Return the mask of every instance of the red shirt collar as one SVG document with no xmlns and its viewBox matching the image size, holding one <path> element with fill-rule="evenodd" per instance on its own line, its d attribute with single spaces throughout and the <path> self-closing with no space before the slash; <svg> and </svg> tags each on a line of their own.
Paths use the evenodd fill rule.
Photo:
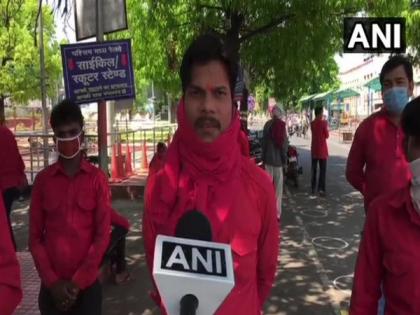
<svg viewBox="0 0 420 315">
<path fill-rule="evenodd" d="M 65 171 L 62 164 L 59 159 L 56 163 L 52 165 L 51 174 L 54 176 L 58 174 L 59 172 L 66 175 Z M 84 171 L 86 173 L 90 173 L 92 170 L 92 165 L 88 162 L 82 157 L 81 156 L 80 171 Z"/>
</svg>

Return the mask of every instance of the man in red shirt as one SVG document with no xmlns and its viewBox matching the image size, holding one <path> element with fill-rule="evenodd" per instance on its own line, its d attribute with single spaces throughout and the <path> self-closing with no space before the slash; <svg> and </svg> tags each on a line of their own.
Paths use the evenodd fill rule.
<svg viewBox="0 0 420 315">
<path fill-rule="evenodd" d="M 263 304 L 268 297 L 273 283 L 277 264 L 279 241 L 279 231 L 276 215 L 275 193 L 267 174 L 248 158 L 241 154 L 239 141 L 240 123 L 239 115 L 233 101 L 233 91 L 236 81 L 237 65 L 227 57 L 219 39 L 210 35 L 202 35 L 193 42 L 184 55 L 180 72 L 183 90 L 183 97 L 178 107 L 178 128 L 169 147 L 164 169 L 149 178 L 146 194 L 146 205 L 143 221 L 143 229 L 146 255 L 148 266 L 152 271 L 155 240 L 158 234 L 174 235 L 177 224 L 182 215 L 192 209 L 198 210 L 208 218 L 212 229 L 213 241 L 223 243 L 231 244 L 234 264 L 235 286 L 215 314 L 219 315 L 236 314 L 260 315 Z M 160 304 L 161 310 L 165 313 L 165 306 Z"/>
<path fill-rule="evenodd" d="M 20 273 L 19 266 L 12 240 L 10 236 L 6 214 L 4 207 L 2 196 L 0 194 L 0 314 L 5 315 L 11 315 L 22 298 L 22 293 L 20 279 Z"/>
<path fill-rule="evenodd" d="M 0 126 L 0 148 L 1 146 L 0 155 L 0 191 L 3 197 L 5 209 L 7 216 L 9 229 L 14 247 L 16 248 L 10 217 L 13 202 L 19 195 L 19 193 L 25 189 L 27 185 L 27 179 L 24 171 L 25 167 L 21 156 L 18 149 L 17 143 L 13 134 L 6 126 Z"/>
<path fill-rule="evenodd" d="M 420 313 L 420 301 L 419 297 L 420 287 L 420 254 L 418 247 L 420 240 L 420 98 L 416 98 L 407 105 L 402 115 L 401 122 L 402 129 L 406 136 L 405 145 L 405 155 L 410 163 L 409 168 L 412 174 L 412 180 L 403 187 L 391 193 L 381 195 L 370 204 L 356 266 L 350 309 L 350 315 L 377 315 L 378 301 L 382 291 L 386 299 L 385 314 L 411 315 Z"/>
<path fill-rule="evenodd" d="M 157 151 L 153 157 L 149 165 L 149 176 L 157 172 L 163 167 L 167 150 L 167 147 L 165 143 L 161 142 L 160 141 L 157 145 Z"/>
<path fill-rule="evenodd" d="M 347 162 L 346 176 L 349 183 L 356 189 L 361 192 L 364 197 L 366 211 L 373 200 L 380 195 L 405 186 L 410 177 L 407 161 L 403 153 L 404 134 L 399 123 L 401 113 L 409 98 L 413 93 L 413 71 L 411 63 L 404 56 L 393 56 L 385 63 L 380 74 L 380 80 L 382 87 L 383 108 L 378 112 L 373 114 L 362 122 L 356 132 Z"/>
<path fill-rule="evenodd" d="M 41 315 L 59 314 L 74 315 L 101 315 L 102 298 L 100 285 L 97 280 L 100 264 L 109 242 L 110 230 L 110 193 L 107 179 L 104 173 L 83 158 L 80 147 L 83 142 L 83 117 L 79 107 L 69 100 L 65 100 L 53 108 L 50 120 L 59 157 L 58 161 L 40 172 L 37 176 L 33 187 L 30 211 L 30 226 L 29 247 L 42 282 L 39 298 Z"/>
<path fill-rule="evenodd" d="M 286 126 L 284 122 L 281 118 L 282 111 L 276 104 L 272 109 L 271 113 L 272 119 L 266 122 L 263 129 L 262 150 L 262 158 L 266 170 L 270 176 L 276 189 L 277 207 L 277 217 L 280 221 L 282 205 L 284 174 L 283 169 L 287 161 L 287 146 L 288 144 L 286 132 Z"/>
<path fill-rule="evenodd" d="M 320 196 L 325 196 L 326 190 L 326 172 L 328 155 L 328 151 L 327 140 L 329 136 L 328 126 L 327 122 L 323 117 L 323 107 L 316 107 L 315 110 L 315 119 L 311 123 L 311 132 L 312 136 L 311 145 L 312 167 L 312 171 L 311 184 L 312 194 L 315 194 L 316 190 L 317 169 L 318 163 L 320 170 L 317 190 Z"/>
</svg>

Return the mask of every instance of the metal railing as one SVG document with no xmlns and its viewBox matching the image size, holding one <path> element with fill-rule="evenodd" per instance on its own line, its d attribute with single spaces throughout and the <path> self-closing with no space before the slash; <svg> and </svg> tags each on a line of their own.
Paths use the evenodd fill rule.
<svg viewBox="0 0 420 315">
<path fill-rule="evenodd" d="M 108 143 L 109 169 L 111 165 L 111 156 L 114 144 L 121 144 L 123 151 L 123 155 L 127 154 L 126 148 L 129 147 L 131 156 L 132 167 L 135 171 L 140 168 L 142 155 L 143 144 L 145 141 L 148 147 L 152 146 L 154 150 L 148 150 L 148 154 L 155 153 L 157 143 L 160 141 L 165 142 L 168 140 L 168 135 L 173 135 L 177 127 L 177 124 L 167 124 L 153 127 L 141 128 L 134 130 L 117 130 L 112 133 L 107 133 L 110 140 Z M 41 171 L 46 166 L 54 162 L 56 157 L 54 140 L 51 132 L 47 135 L 37 132 L 26 132 L 15 134 L 19 150 L 26 167 L 25 170 L 29 182 L 33 183 L 37 173 Z M 92 162 L 98 157 L 98 134 L 92 133 L 87 129 L 85 134 L 83 148 Z M 45 161 L 44 156 L 45 151 L 48 155 L 48 161 Z M 46 140 L 47 146 L 44 146 L 44 139 Z"/>
</svg>

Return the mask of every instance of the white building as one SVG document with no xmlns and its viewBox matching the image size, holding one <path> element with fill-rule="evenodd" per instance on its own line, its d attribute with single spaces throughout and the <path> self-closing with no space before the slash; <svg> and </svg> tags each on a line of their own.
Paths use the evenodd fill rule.
<svg viewBox="0 0 420 315">
<path fill-rule="evenodd" d="M 389 54 L 382 54 L 380 55 L 371 55 L 364 58 L 362 62 L 348 70 L 344 71 L 339 74 L 339 79 L 341 83 L 341 89 L 351 89 L 359 93 L 360 96 L 347 101 L 350 116 L 354 117 L 359 120 L 365 118 L 382 105 L 382 99 L 379 80 L 379 75 L 383 65 L 389 59 Z M 414 95 L 416 96 L 420 94 L 420 68 L 414 68 L 414 80 L 415 84 Z"/>
</svg>

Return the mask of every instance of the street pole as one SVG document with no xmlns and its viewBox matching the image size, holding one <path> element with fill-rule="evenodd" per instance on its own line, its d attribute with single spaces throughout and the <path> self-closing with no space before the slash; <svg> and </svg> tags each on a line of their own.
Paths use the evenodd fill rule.
<svg viewBox="0 0 420 315">
<path fill-rule="evenodd" d="M 43 149 L 44 163 L 44 167 L 48 167 L 48 160 L 49 156 L 48 147 L 48 112 L 47 108 L 46 99 L 45 65 L 44 44 L 43 33 L 44 25 L 43 21 L 42 0 L 41 0 L 39 4 L 40 14 L 40 31 L 39 29 L 40 37 L 40 44 L 39 48 L 40 52 L 40 61 L 41 79 L 40 77 L 41 85 L 41 96 L 42 104 L 43 126 Z"/>
<path fill-rule="evenodd" d="M 153 115 L 153 151 L 155 154 L 156 146 L 156 142 L 155 123 L 155 98 L 154 87 L 154 83 L 152 80 L 152 97 Z"/>
<path fill-rule="evenodd" d="M 98 138 L 99 164 L 101 169 L 108 175 L 108 167 L 107 136 L 107 112 L 106 101 L 102 100 L 98 102 Z M 96 0 L 96 32 L 97 42 L 100 43 L 104 41 L 103 18 L 103 4 L 102 0 Z"/>
</svg>

